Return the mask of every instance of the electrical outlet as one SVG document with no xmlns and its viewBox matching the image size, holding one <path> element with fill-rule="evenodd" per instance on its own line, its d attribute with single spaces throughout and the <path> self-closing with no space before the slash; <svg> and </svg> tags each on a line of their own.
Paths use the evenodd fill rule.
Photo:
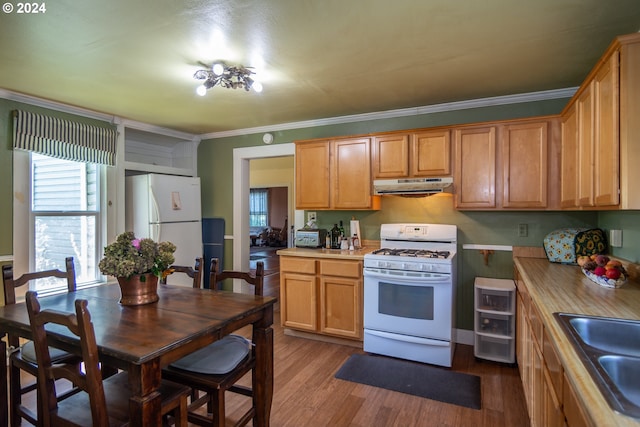
<svg viewBox="0 0 640 427">
<path fill-rule="evenodd" d="M 307 220 L 308 222 L 312 221 L 316 221 L 317 215 L 316 217 L 316 212 L 307 212 Z"/>
<path fill-rule="evenodd" d="M 526 224 L 519 224 L 518 227 L 518 236 L 521 237 L 527 237 L 528 235 L 528 225 Z"/>
</svg>

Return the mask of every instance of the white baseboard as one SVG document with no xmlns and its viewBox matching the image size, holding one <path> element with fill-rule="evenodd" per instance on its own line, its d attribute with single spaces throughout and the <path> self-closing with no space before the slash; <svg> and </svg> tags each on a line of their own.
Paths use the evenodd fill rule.
<svg viewBox="0 0 640 427">
<path fill-rule="evenodd" d="M 457 343 L 469 345 L 473 346 L 474 344 L 474 331 L 468 330 L 459 329 L 455 329 L 454 332 L 454 341 Z"/>
</svg>

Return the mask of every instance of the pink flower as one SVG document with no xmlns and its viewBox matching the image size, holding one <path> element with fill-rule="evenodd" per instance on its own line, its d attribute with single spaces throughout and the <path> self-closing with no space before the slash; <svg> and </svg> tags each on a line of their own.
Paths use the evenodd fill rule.
<svg viewBox="0 0 640 427">
<path fill-rule="evenodd" d="M 131 240 L 133 241 L 131 242 L 134 247 L 138 250 L 140 250 L 140 239 L 133 239 L 135 240 Z"/>
</svg>

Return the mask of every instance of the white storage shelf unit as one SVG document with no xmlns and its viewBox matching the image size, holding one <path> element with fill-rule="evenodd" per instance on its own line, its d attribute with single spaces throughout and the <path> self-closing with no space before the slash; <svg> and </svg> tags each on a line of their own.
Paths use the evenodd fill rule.
<svg viewBox="0 0 640 427">
<path fill-rule="evenodd" d="M 474 355 L 479 358 L 508 363 L 515 363 L 515 285 L 512 279 L 497 279 L 477 277 L 475 281 L 474 292 L 474 301 L 475 313 L 474 326 L 475 336 Z"/>
<path fill-rule="evenodd" d="M 182 137 L 166 135 L 129 128 L 125 128 L 125 169 L 130 170 L 188 176 L 197 176 L 197 147 L 199 142 L 192 139 L 183 139 Z"/>
</svg>

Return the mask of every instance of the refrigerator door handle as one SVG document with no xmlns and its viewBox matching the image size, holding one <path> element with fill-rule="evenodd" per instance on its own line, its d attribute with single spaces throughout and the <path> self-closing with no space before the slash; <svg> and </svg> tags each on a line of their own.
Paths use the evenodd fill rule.
<svg viewBox="0 0 640 427">
<path fill-rule="evenodd" d="M 151 201 L 150 218 L 150 222 L 155 223 L 159 222 L 160 220 L 160 212 L 158 204 L 158 200 L 154 191 L 154 190 L 153 186 L 150 186 L 149 191 Z"/>
<path fill-rule="evenodd" d="M 151 223 L 150 226 L 150 238 L 154 240 L 155 241 L 159 241 L 161 234 L 161 223 Z"/>
</svg>

